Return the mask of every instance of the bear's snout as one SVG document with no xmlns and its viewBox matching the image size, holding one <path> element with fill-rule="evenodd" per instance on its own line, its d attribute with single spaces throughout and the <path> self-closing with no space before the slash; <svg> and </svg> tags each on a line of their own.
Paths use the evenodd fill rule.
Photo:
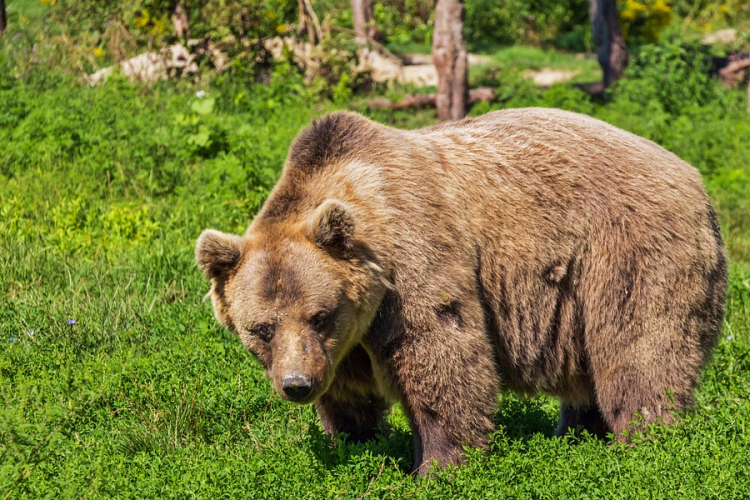
<svg viewBox="0 0 750 500">
<path fill-rule="evenodd" d="M 295 374 L 285 376 L 282 382 L 282 389 L 289 400 L 296 402 L 300 402 L 308 399 L 312 392 L 313 388 L 313 384 L 311 379 L 301 375 Z"/>
</svg>

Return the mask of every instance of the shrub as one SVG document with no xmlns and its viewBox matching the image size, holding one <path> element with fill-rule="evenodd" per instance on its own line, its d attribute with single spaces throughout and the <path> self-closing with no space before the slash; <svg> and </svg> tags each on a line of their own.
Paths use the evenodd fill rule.
<svg viewBox="0 0 750 500">
<path fill-rule="evenodd" d="M 492 43 L 500 44 L 521 43 L 535 45 L 551 45 L 563 34 L 574 32 L 577 26 L 582 26 L 587 30 L 588 22 L 588 3 L 584 0 L 565 0 L 561 1 L 539 0 L 528 1 L 514 0 L 499 2 L 492 0 L 471 0 L 466 2 L 465 36 L 468 42 L 474 45 Z"/>
<path fill-rule="evenodd" d="M 620 20 L 625 40 L 631 42 L 645 41 L 649 43 L 654 43 L 658 41 L 660 32 L 668 26 L 671 20 L 672 9 L 670 5 L 670 0 L 626 0 L 620 3 Z"/>
<path fill-rule="evenodd" d="M 709 57 L 704 48 L 696 45 L 687 45 L 678 40 L 658 45 L 653 44 L 643 46 L 632 58 L 627 69 L 627 79 L 619 82 L 616 91 L 616 98 L 633 102 L 642 106 L 657 106 L 670 115 L 676 115 L 690 107 L 714 105 L 721 102 L 723 93 L 715 81 L 708 77 Z"/>
<path fill-rule="evenodd" d="M 707 31 L 727 26 L 736 28 L 744 23 L 746 27 L 750 16 L 750 3 L 745 0 L 672 0 L 671 4 L 676 17 L 690 20 L 698 26 Z"/>
</svg>

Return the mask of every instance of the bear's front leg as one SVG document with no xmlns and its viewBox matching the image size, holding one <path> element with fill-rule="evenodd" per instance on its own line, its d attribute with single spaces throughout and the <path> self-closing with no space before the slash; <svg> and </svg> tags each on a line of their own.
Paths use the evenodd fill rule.
<svg viewBox="0 0 750 500">
<path fill-rule="evenodd" d="M 315 405 L 321 419 L 325 432 L 333 437 L 337 437 L 344 432 L 348 439 L 357 442 L 363 442 L 374 438 L 378 431 L 388 406 L 384 399 L 372 395 L 368 396 L 364 394 L 356 395 L 356 398 L 346 397 L 338 399 L 327 393 L 318 400 Z"/>
<path fill-rule="evenodd" d="M 373 438 L 381 425 L 389 405 L 379 393 L 372 372 L 370 358 L 361 346 L 356 346 L 339 365 L 336 372 L 336 377 L 327 391 L 316 401 L 315 405 L 326 433 L 334 437 L 344 432 L 352 441 L 363 442 Z"/>
<path fill-rule="evenodd" d="M 372 350 L 376 355 L 376 363 L 383 368 L 380 372 L 390 379 L 386 384 L 398 391 L 405 412 L 410 420 L 415 442 L 415 459 L 414 470 L 421 475 L 428 473 L 436 460 L 438 467 L 460 464 L 465 447 L 486 448 L 489 434 L 494 428 L 491 418 L 497 406 L 498 378 L 494 363 L 493 347 L 485 331 L 483 317 L 478 303 L 452 304 L 450 308 L 440 306 L 419 315 L 419 319 L 431 318 L 433 322 L 423 322 L 419 328 L 406 317 L 404 323 L 395 327 L 396 333 L 380 336 L 376 330 L 371 337 Z M 379 343 L 383 338 L 388 341 Z"/>
<path fill-rule="evenodd" d="M 421 475 L 428 473 L 435 463 L 440 468 L 461 464 L 464 447 L 487 448 L 489 433 L 495 430 L 491 418 L 496 408 L 497 393 L 495 377 L 490 365 L 476 358 L 471 362 L 471 358 L 458 355 L 438 360 L 444 364 L 442 368 L 436 365 L 424 366 L 425 359 L 406 369 L 410 373 L 402 378 L 404 395 L 402 404 L 410 422 L 414 436 L 415 448 L 414 471 Z"/>
</svg>

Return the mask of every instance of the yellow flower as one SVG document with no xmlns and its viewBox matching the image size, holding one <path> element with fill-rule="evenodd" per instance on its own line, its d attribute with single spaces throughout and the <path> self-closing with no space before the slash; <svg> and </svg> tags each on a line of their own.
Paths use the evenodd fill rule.
<svg viewBox="0 0 750 500">
<path fill-rule="evenodd" d="M 671 8 L 666 1 L 662 0 L 657 0 L 654 6 L 654 10 L 662 14 L 666 14 L 670 13 L 672 9 Z"/>
<path fill-rule="evenodd" d="M 646 6 L 643 4 L 635 0 L 627 0 L 624 7 L 620 13 L 621 17 L 625 20 L 632 21 L 636 19 L 640 13 L 646 10 Z"/>
<path fill-rule="evenodd" d="M 658 40 L 659 33 L 670 23 L 672 10 L 670 3 L 671 0 L 625 0 L 620 14 L 622 23 L 623 36 L 627 39 L 631 33 L 631 29 L 652 42 Z"/>
<path fill-rule="evenodd" d="M 150 31 L 151 35 L 157 36 L 162 34 L 166 32 L 166 21 L 163 19 L 152 19 L 153 25 Z"/>
<path fill-rule="evenodd" d="M 104 50 L 100 47 L 96 47 L 93 52 L 96 57 L 103 57 L 104 53 Z"/>
<path fill-rule="evenodd" d="M 147 26 L 150 20 L 149 14 L 147 10 L 148 9 L 142 9 L 141 14 L 141 15 L 135 18 L 135 26 L 140 29 L 141 29 Z"/>
</svg>

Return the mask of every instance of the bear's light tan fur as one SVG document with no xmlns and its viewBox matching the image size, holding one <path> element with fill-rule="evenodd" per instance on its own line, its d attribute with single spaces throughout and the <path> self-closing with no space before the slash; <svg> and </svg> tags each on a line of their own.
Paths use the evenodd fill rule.
<svg viewBox="0 0 750 500">
<path fill-rule="evenodd" d="M 315 403 L 327 433 L 345 432 L 357 440 L 371 437 L 391 401 L 401 402 L 414 430 L 416 470 L 424 474 L 435 459 L 440 466 L 459 462 L 463 446 L 485 447 L 500 388 L 528 394 L 543 392 L 559 397 L 562 407 L 559 432 L 580 427 L 598 435 L 627 431 L 637 412 L 648 422 L 672 420 L 672 411 L 689 408 L 699 374 L 720 332 L 726 286 L 726 261 L 718 223 L 696 170 L 656 144 L 589 117 L 563 111 L 535 108 L 508 110 L 415 131 L 395 130 L 351 113 L 336 113 L 319 119 L 303 131 L 292 146 L 279 183 L 243 237 L 206 230 L 196 245 L 197 262 L 212 281 L 212 298 L 216 315 L 261 361 L 277 392 L 286 399 Z"/>
</svg>

